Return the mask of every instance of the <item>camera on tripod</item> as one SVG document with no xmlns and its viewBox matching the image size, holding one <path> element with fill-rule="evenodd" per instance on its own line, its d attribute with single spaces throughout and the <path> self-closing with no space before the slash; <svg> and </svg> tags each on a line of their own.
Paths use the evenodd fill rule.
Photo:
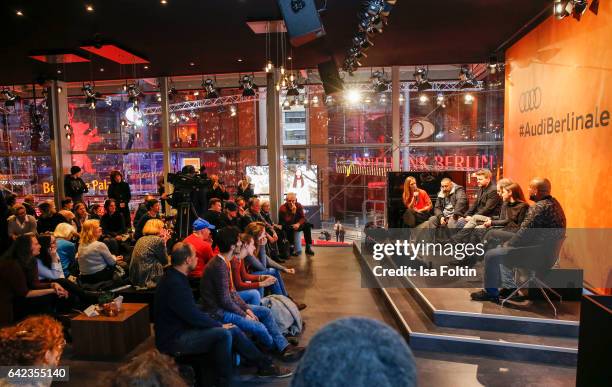
<svg viewBox="0 0 612 387">
<path fill-rule="evenodd" d="M 195 175 L 195 168 L 192 172 L 183 171 L 180 173 L 168 173 L 167 178 L 168 182 L 174 186 L 173 199 L 170 203 L 174 208 L 178 204 L 191 201 L 191 192 L 207 189 L 211 186 L 211 181 L 205 176 L 199 175 Z"/>
</svg>

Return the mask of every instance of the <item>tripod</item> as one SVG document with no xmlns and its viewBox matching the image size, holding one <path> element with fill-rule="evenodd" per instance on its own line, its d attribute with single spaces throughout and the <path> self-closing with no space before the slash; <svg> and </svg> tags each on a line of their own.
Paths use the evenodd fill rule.
<svg viewBox="0 0 612 387">
<path fill-rule="evenodd" d="M 176 206 L 177 214 L 175 230 L 175 234 L 179 241 L 187 237 L 190 233 L 190 229 L 191 223 L 190 214 L 192 211 L 192 203 L 188 202 L 181 202 Z"/>
</svg>

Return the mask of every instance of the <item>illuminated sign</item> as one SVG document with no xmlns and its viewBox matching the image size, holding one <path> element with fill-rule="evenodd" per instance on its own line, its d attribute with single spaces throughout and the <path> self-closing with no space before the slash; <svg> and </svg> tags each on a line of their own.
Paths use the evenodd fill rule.
<svg viewBox="0 0 612 387">
<path fill-rule="evenodd" d="M 109 184 L 110 186 L 110 181 L 106 180 L 101 181 L 95 180 L 90 181 L 85 183 L 89 190 L 93 190 L 97 192 L 107 191 Z M 42 183 L 43 193 L 44 194 L 54 193 L 54 183 L 44 182 Z"/>
</svg>

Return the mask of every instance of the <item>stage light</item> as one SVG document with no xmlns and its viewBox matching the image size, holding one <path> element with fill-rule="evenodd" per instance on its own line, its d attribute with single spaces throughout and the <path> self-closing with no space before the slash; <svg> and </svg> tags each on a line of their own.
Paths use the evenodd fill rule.
<svg viewBox="0 0 612 387">
<path fill-rule="evenodd" d="M 399 102 L 402 103 L 406 100 L 405 99 L 403 95 L 404 94 L 400 94 L 399 98 L 398 99 Z"/>
<path fill-rule="evenodd" d="M 420 105 L 422 106 L 427 104 L 429 100 L 429 97 L 425 94 L 420 94 L 418 98 L 419 104 Z"/>
<path fill-rule="evenodd" d="M 141 93 L 141 91 L 134 82 L 131 84 L 127 85 L 126 89 L 128 96 L 128 101 L 134 105 L 138 105 L 139 101 L 138 98 Z"/>
<path fill-rule="evenodd" d="M 556 18 L 560 20 L 571 14 L 573 9 L 572 1 L 568 0 L 555 0 L 553 7 L 553 12 Z"/>
<path fill-rule="evenodd" d="M 367 56 L 360 47 L 353 47 L 348 50 L 348 56 L 352 58 L 359 59 L 363 58 L 367 58 Z"/>
<path fill-rule="evenodd" d="M 368 39 L 367 33 L 363 32 L 359 32 L 354 36 L 353 41 L 355 47 L 359 47 L 364 50 L 366 50 L 375 45 Z"/>
<path fill-rule="evenodd" d="M 280 74 L 283 75 L 285 74 L 285 70 L 284 66 L 281 65 L 280 68 Z"/>
<path fill-rule="evenodd" d="M 267 73 L 268 73 L 272 71 L 274 67 L 271 61 L 268 61 L 265 67 L 266 74 Z"/>
<path fill-rule="evenodd" d="M 214 83 L 212 79 L 209 78 L 204 81 L 202 85 L 206 93 L 205 97 L 206 99 L 210 99 L 219 98 L 219 95 L 215 87 Z"/>
<path fill-rule="evenodd" d="M 413 75 L 415 79 L 416 85 L 418 91 L 423 91 L 429 89 L 431 89 L 431 84 L 428 80 L 428 69 L 424 67 L 416 67 Z"/>
<path fill-rule="evenodd" d="M 474 100 L 474 96 L 472 94 L 468 93 L 467 92 L 464 96 L 464 104 L 469 105 L 471 105 L 472 104 Z"/>
<path fill-rule="evenodd" d="M 105 99 L 105 104 L 108 106 L 112 106 L 112 98 L 111 96 L 107 96 Z"/>
<path fill-rule="evenodd" d="M 371 76 L 370 78 L 372 82 L 372 87 L 374 92 L 378 93 L 382 93 L 388 91 L 389 87 L 390 81 L 386 78 L 384 73 L 380 71 L 375 71 Z"/>
<path fill-rule="evenodd" d="M 369 95 L 365 97 L 364 102 L 364 103 L 368 104 L 372 102 L 372 100 L 370 96 Z"/>
<path fill-rule="evenodd" d="M 23 12 L 21 10 L 17 10 L 16 13 L 17 16 L 23 16 Z"/>
<path fill-rule="evenodd" d="M 233 117 L 237 115 L 237 110 L 235 105 L 231 105 L 230 108 L 230 116 Z"/>
<path fill-rule="evenodd" d="M 380 14 L 382 11 L 384 7 L 384 1 L 382 0 L 371 0 L 368 2 L 367 9 L 367 13 L 372 16 L 376 16 Z"/>
<path fill-rule="evenodd" d="M 436 102 L 438 106 L 446 105 L 445 104 L 445 98 L 443 94 L 442 93 L 438 93 L 436 98 Z"/>
<path fill-rule="evenodd" d="M 82 89 L 83 94 L 86 98 L 85 103 L 90 106 L 88 107 L 93 110 L 96 108 L 97 99 L 101 97 L 101 94 L 95 91 L 93 86 L 90 84 L 85 84 Z"/>
<path fill-rule="evenodd" d="M 319 101 L 318 95 L 317 97 L 316 95 L 312 97 L 311 101 L 311 105 L 314 107 L 318 107 Z"/>
<path fill-rule="evenodd" d="M 469 67 L 468 65 L 462 65 L 460 70 L 459 77 L 459 82 L 460 80 L 459 87 L 462 88 L 472 88 L 477 86 L 477 82 L 473 73 Z"/>
<path fill-rule="evenodd" d="M 361 93 L 359 90 L 355 89 L 350 89 L 346 91 L 345 97 L 348 103 L 351 104 L 356 104 L 360 102 L 361 100 Z"/>
<path fill-rule="evenodd" d="M 14 91 L 7 88 L 5 88 L 0 92 L 6 99 L 5 104 L 4 102 L 5 107 L 14 107 L 16 102 L 20 100 L 20 98 Z"/>
<path fill-rule="evenodd" d="M 289 107 L 290 105 L 290 103 L 288 99 L 285 99 L 282 104 L 283 107 Z"/>
<path fill-rule="evenodd" d="M 255 96 L 256 94 L 254 89 L 257 87 L 254 83 L 253 80 L 253 76 L 251 75 L 244 75 L 240 81 L 240 89 L 242 89 L 242 96 L 246 97 L 249 96 Z"/>
<path fill-rule="evenodd" d="M 87 4 L 85 8 L 86 8 L 87 11 L 91 13 L 92 12 L 94 12 L 94 8 L 93 5 L 89 4 Z"/>
<path fill-rule="evenodd" d="M 168 1 L 167 3 L 167 0 L 160 0 L 160 3 L 163 5 L 167 5 Z"/>
<path fill-rule="evenodd" d="M 575 16 L 579 16 L 585 13 L 587 8 L 588 8 L 588 1 L 586 0 L 572 0 L 574 17 Z"/>
</svg>

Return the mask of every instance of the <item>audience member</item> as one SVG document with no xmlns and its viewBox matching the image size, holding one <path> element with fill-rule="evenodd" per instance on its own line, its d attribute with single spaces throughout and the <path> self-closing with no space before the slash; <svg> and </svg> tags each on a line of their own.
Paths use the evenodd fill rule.
<svg viewBox="0 0 612 387">
<path fill-rule="evenodd" d="M 306 220 L 303 208 L 301 204 L 297 202 L 297 198 L 296 194 L 291 192 L 286 194 L 286 201 L 279 209 L 279 221 L 282 226 L 286 236 L 290 243 L 294 244 L 292 255 L 297 256 L 301 254 L 301 240 L 295 237 L 302 230 L 306 244 L 306 254 L 312 256 L 315 252 L 311 249 L 312 243 L 312 237 L 311 233 L 312 225 L 308 222 Z"/>
<path fill-rule="evenodd" d="M 68 298 L 68 292 L 60 285 L 56 283 L 41 283 L 38 278 L 37 264 L 34 257 L 39 255 L 41 247 L 35 235 L 23 235 L 18 237 L 0 259 L 0 307 L 1 311 L 0 318 L 4 322 L 9 322 L 20 319 L 28 315 L 44 313 L 53 314 L 59 298 Z"/>
<path fill-rule="evenodd" d="M 417 387 L 417 370 L 414 357 L 405 340 L 394 330 L 382 322 L 360 317 L 352 317 L 337 320 L 328 324 L 315 334 L 311 340 L 307 351 L 297 368 L 291 384 L 292 387 L 342 387 L 346 386 L 357 387 Z"/>
<path fill-rule="evenodd" d="M 242 197 L 248 203 L 250 199 L 255 196 L 250 177 L 249 177 L 245 175 L 240 181 L 237 188 L 236 196 Z"/>
<path fill-rule="evenodd" d="M 29 194 L 24 196 L 23 203 L 22 203 L 26 209 L 26 213 L 29 215 L 36 217 L 35 204 L 35 200 L 33 195 Z"/>
<path fill-rule="evenodd" d="M 155 288 L 164 273 L 164 267 L 169 264 L 166 244 L 169 238 L 168 230 L 165 227 L 164 222 L 158 219 L 150 219 L 145 225 L 143 229 L 143 236 L 137 240 L 136 244 L 133 249 L 129 268 L 129 277 L 133 285 L 137 287 L 148 288 Z"/>
<path fill-rule="evenodd" d="M 89 213 L 89 219 L 95 220 L 99 220 L 99 222 L 104 214 L 104 208 L 103 204 L 98 203 L 94 203 L 90 208 Z"/>
<path fill-rule="evenodd" d="M 151 199 L 146 202 L 146 206 L 147 212 L 140 217 L 135 227 L 135 233 L 134 237 L 137 241 L 141 236 L 142 238 L 142 233 L 144 226 L 149 220 L 154 219 L 158 219 L 160 218 L 159 214 L 160 210 L 160 202 L 156 199 Z"/>
<path fill-rule="evenodd" d="M 4 250 L 6 248 L 10 245 L 10 240 L 8 232 L 8 225 L 9 209 L 6 202 L 4 191 L 0 185 L 0 249 Z"/>
<path fill-rule="evenodd" d="M 76 245 L 73 241 L 74 238 L 78 236 L 77 232 L 73 226 L 67 223 L 60 223 L 56 228 L 52 235 L 56 238 L 57 251 L 65 277 L 67 278 L 71 275 L 77 276 L 79 272 L 76 257 Z"/>
<path fill-rule="evenodd" d="M 197 219 L 193 222 L 192 229 L 192 233 L 182 241 L 192 246 L 196 254 L 198 261 L 196 267 L 192 270 L 190 272 L 188 276 L 193 286 L 198 286 L 206 265 L 215 255 L 212 248 L 211 232 L 215 230 L 215 226 L 203 219 Z"/>
<path fill-rule="evenodd" d="M 429 219 L 430 211 L 433 206 L 429 196 L 425 190 L 418 188 L 416 180 L 413 176 L 408 176 L 405 180 L 403 190 L 402 201 L 406 208 L 406 209 L 403 215 L 403 223 L 404 227 L 413 228 L 425 222 Z"/>
<path fill-rule="evenodd" d="M 201 282 L 200 291 L 204 310 L 210 313 L 216 318 L 224 323 L 234 324 L 244 331 L 253 335 L 265 347 L 275 351 L 284 360 L 289 361 L 298 359 L 303 354 L 304 348 L 295 346 L 288 343 L 287 339 L 283 336 L 271 314 L 270 310 L 262 306 L 248 305 L 238 296 L 234 287 L 231 275 L 230 263 L 235 251 L 240 247 L 239 230 L 233 227 L 226 227 L 217 233 L 215 241 L 220 253 L 207 264 Z"/>
<path fill-rule="evenodd" d="M 101 226 L 103 230 L 104 235 L 119 240 L 123 239 L 122 235 L 126 233 L 127 231 L 124 214 L 123 214 L 117 210 L 117 205 L 115 199 L 107 199 L 104 204 L 105 213 L 102 217 L 100 221 Z"/>
<path fill-rule="evenodd" d="M 65 278 L 60 258 L 57 252 L 57 245 L 55 237 L 52 235 L 45 234 L 38 237 L 38 240 L 41 247 L 40 249 L 40 253 L 37 257 L 37 267 L 39 279 L 45 281 L 50 281 L 62 278 Z"/>
<path fill-rule="evenodd" d="M 123 176 L 119 170 L 115 170 L 110 173 L 110 180 L 111 182 L 108 188 L 108 198 L 113 199 L 118 207 L 117 212 L 123 215 L 125 227 L 127 228 L 131 227 L 131 220 L 129 207 L 129 203 L 131 199 L 131 192 L 129 184 L 123 180 Z"/>
<path fill-rule="evenodd" d="M 220 227 L 217 228 L 222 228 L 232 226 L 240 229 L 241 225 L 241 218 L 238 213 L 238 206 L 235 202 L 231 201 L 227 201 L 225 204 L 225 208 L 223 213 L 221 216 Z"/>
<path fill-rule="evenodd" d="M 65 175 L 64 182 L 64 194 L 72 199 L 76 203 L 84 201 L 82 198 L 83 194 L 88 192 L 88 188 L 82 179 L 82 171 L 80 167 L 76 166 L 72 166 L 70 170 L 70 174 Z"/>
<path fill-rule="evenodd" d="M 0 366 L 43 367 L 57 367 L 64 349 L 66 343 L 63 332 L 63 326 L 58 321 L 51 317 L 43 315 L 29 317 L 13 326 L 7 327 L 0 329 Z M 13 385 L 0 378 L 0 386 L 8 386 Z M 42 383 L 36 383 L 31 385 L 42 386 Z M 15 383 L 15 386 L 24 384 Z"/>
<path fill-rule="evenodd" d="M 148 212 L 146 205 L 146 204 L 149 200 L 154 199 L 153 195 L 145 195 L 145 196 L 142 203 L 140 203 L 138 207 L 136 212 L 135 212 L 133 224 L 136 225 L 139 221 L 142 216 Z"/>
<path fill-rule="evenodd" d="M 76 204 L 74 209 L 75 219 L 74 219 L 76 226 L 77 232 L 79 232 L 80 234 L 81 228 L 83 223 L 89 219 L 89 214 L 87 211 L 86 205 L 85 204 L 81 202 Z"/>
<path fill-rule="evenodd" d="M 22 235 L 29 233 L 37 233 L 37 222 L 34 216 L 28 215 L 25 207 L 21 204 L 14 205 L 14 210 L 15 214 L 10 216 L 8 219 L 8 233 L 9 237 L 13 240 Z"/>
<path fill-rule="evenodd" d="M 282 256 L 282 250 L 277 244 L 285 242 L 284 234 L 281 229 L 279 232 L 283 235 L 279 236 L 277 233 L 273 225 L 267 222 L 265 218 L 261 214 L 261 207 L 259 198 L 253 196 L 248 202 L 248 207 L 241 219 L 241 229 L 244 230 L 251 222 L 260 222 L 264 224 L 266 229 L 267 242 L 266 247 L 267 251 L 272 258 L 280 263 L 284 263 L 287 256 Z"/>
<path fill-rule="evenodd" d="M 53 232 L 58 224 L 66 222 L 66 219 L 61 215 L 56 212 L 55 205 L 52 201 L 48 200 L 39 204 L 39 209 L 41 214 L 37 222 L 37 230 L 39 234 L 47 232 Z"/>
<path fill-rule="evenodd" d="M 123 256 L 113 256 L 105 243 L 98 241 L 103 233 L 98 220 L 88 220 L 83 224 L 80 238 L 80 242 L 78 250 L 78 261 L 80 272 L 80 278 L 83 283 L 96 284 L 102 282 L 113 280 L 116 268 L 118 262 L 123 262 Z"/>
<path fill-rule="evenodd" d="M 240 329 L 230 324 L 222 324 L 200 309 L 195 302 L 188 280 L 188 273 L 196 267 L 197 263 L 195 252 L 191 245 L 180 242 L 173 247 L 172 254 L 172 267 L 168 269 L 157 286 L 155 297 L 155 309 L 154 324 L 156 345 L 159 350 L 172 356 L 189 355 L 211 354 L 215 368 L 221 380 L 220 385 L 228 385 L 232 377 L 232 346 L 243 356 L 257 365 L 259 376 L 289 376 L 290 372 L 273 364 L 271 360 L 259 351 Z"/>
<path fill-rule="evenodd" d="M 252 275 L 247 272 L 243 261 L 245 257 L 254 255 L 256 248 L 253 237 L 248 234 L 244 233 L 239 235 L 242 244 L 238 253 L 232 258 L 231 262 L 232 280 L 239 295 L 246 304 L 260 305 L 263 289 L 276 283 L 275 277 L 268 275 Z"/>
<path fill-rule="evenodd" d="M 501 247 L 490 250 L 485 254 L 485 262 L 484 281 L 485 289 L 471 294 L 471 300 L 499 302 L 500 296 L 505 297 L 511 294 L 514 281 L 508 270 L 502 270 L 501 266 L 511 267 L 515 264 L 528 260 L 538 259 L 542 260 L 541 269 L 549 268 L 555 263 L 557 256 L 550 259 L 551 254 L 556 254 L 558 246 L 565 236 L 566 220 L 564 212 L 560 204 L 551 194 L 551 182 L 545 178 L 535 177 L 529 184 L 530 199 L 536 203 L 527 212 L 526 216 L 514 236 Z M 500 293 L 500 284 L 504 287 L 504 291 Z"/>
<path fill-rule="evenodd" d="M 203 214 L 202 218 L 208 222 L 216 227 L 217 229 L 222 228 L 222 202 L 219 198 L 211 198 L 209 202 L 209 207 L 207 211 Z"/>
<path fill-rule="evenodd" d="M 75 227 L 76 229 L 76 218 L 75 214 L 71 211 L 66 210 L 62 209 L 63 210 L 58 211 L 58 214 L 62 216 L 64 218 L 64 222 L 68 223 Z"/>
<path fill-rule="evenodd" d="M 59 210 L 66 210 L 71 212 L 73 210 L 74 204 L 74 203 L 72 199 L 73 198 L 67 197 L 63 199 L 62 199 L 60 203 L 61 205 L 61 209 Z"/>
<path fill-rule="evenodd" d="M 335 235 L 336 239 L 336 242 L 344 242 L 344 238 L 345 232 L 344 228 L 340 220 L 337 220 L 334 226 Z"/>
<path fill-rule="evenodd" d="M 174 359 L 154 349 L 140 354 L 136 356 L 128 363 L 118 368 L 107 381 L 105 385 L 109 387 L 133 387 L 137 386 L 148 387 L 162 387 L 166 386 L 179 387 L 186 387 L 188 386 L 184 379 L 182 378 Z"/>
<path fill-rule="evenodd" d="M 229 200 L 230 196 L 225 187 L 222 181 L 220 181 L 218 175 L 214 174 L 210 175 L 211 186 L 208 192 L 208 203 L 213 198 L 217 198 L 223 200 Z"/>
<path fill-rule="evenodd" d="M 14 209 L 14 207 L 17 203 L 17 197 L 18 196 L 13 193 L 9 192 L 5 194 L 5 196 L 6 204 L 8 208 L 8 215 L 7 217 L 15 214 Z"/>
</svg>

